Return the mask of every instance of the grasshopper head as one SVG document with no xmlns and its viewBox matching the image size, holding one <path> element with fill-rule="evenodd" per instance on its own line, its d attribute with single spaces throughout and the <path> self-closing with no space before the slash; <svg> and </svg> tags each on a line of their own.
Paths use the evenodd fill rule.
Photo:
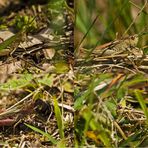
<svg viewBox="0 0 148 148">
<path fill-rule="evenodd" d="M 137 45 L 138 41 L 139 40 L 138 35 L 134 35 L 129 38 L 130 45 L 134 47 L 135 46 Z"/>
</svg>

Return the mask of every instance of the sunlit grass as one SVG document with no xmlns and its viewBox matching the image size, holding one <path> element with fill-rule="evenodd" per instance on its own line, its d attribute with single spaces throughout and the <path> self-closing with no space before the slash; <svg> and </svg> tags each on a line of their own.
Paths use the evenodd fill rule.
<svg viewBox="0 0 148 148">
<path fill-rule="evenodd" d="M 119 147 L 128 146 L 132 147 L 147 146 L 147 139 L 147 106 L 145 86 L 147 82 L 147 76 L 138 72 L 130 74 L 129 73 L 123 74 L 117 71 L 115 72 L 96 74 L 92 72 L 76 74 L 76 81 L 80 84 L 75 86 L 75 100 L 74 107 L 76 111 L 75 116 L 75 143 L 78 148 L 78 146 L 99 147 L 99 146 L 106 147 Z M 142 48 L 148 44 L 147 37 L 148 15 L 146 9 L 148 4 L 144 1 L 139 1 L 138 4 L 134 1 L 124 0 L 126 1 L 116 0 L 112 1 L 108 0 L 104 1 L 91 0 L 93 1 L 85 0 L 76 1 L 76 24 L 75 45 L 77 53 L 80 46 L 89 50 L 97 46 L 113 40 L 132 35 L 137 34 L 139 35 L 138 47 Z M 82 67 L 86 60 L 84 59 L 84 63 L 81 64 Z M 147 51 L 147 48 L 143 49 Z"/>
</svg>

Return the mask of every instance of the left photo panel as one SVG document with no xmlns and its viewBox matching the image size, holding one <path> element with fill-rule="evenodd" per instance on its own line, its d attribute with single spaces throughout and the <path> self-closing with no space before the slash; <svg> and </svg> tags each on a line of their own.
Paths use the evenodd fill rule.
<svg viewBox="0 0 148 148">
<path fill-rule="evenodd" d="M 73 68 L 74 64 L 74 58 L 73 54 L 74 50 L 74 0 L 33 0 L 29 1 L 21 0 L 2 0 L 0 3 L 0 147 L 74 147 L 74 110 L 73 106 L 74 98 L 74 90 L 73 86 L 74 76 Z"/>
</svg>

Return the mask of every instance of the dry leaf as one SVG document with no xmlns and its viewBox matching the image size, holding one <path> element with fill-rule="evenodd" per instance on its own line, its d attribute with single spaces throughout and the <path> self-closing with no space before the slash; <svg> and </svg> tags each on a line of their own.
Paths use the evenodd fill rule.
<svg viewBox="0 0 148 148">
<path fill-rule="evenodd" d="M 52 59 L 54 57 L 55 53 L 55 49 L 51 48 L 47 48 L 49 49 L 43 49 L 44 54 L 47 60 L 48 59 Z"/>
</svg>

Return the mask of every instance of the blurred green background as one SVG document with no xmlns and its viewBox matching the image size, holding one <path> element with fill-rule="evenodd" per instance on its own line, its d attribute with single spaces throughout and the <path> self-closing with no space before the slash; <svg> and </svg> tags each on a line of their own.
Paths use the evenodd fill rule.
<svg viewBox="0 0 148 148">
<path fill-rule="evenodd" d="M 76 26 L 75 24 L 75 47 L 77 47 L 80 42 L 81 42 L 83 38 L 85 38 L 81 46 L 88 48 L 92 47 L 97 44 L 98 45 L 114 40 L 117 35 L 119 39 L 123 36 L 127 36 L 135 34 L 139 34 L 142 32 L 147 32 L 148 30 L 148 11 L 147 13 L 148 8 L 148 4 L 147 3 L 146 5 L 144 0 L 131 0 L 133 1 L 127 0 L 102 0 L 104 1 L 98 0 L 80 0 L 75 2 Z M 138 44 L 141 47 L 147 45 L 148 41 L 148 39 L 147 41 L 148 36 L 146 35 L 140 37 L 140 40 Z M 143 9 L 141 8 L 144 7 Z"/>
</svg>

